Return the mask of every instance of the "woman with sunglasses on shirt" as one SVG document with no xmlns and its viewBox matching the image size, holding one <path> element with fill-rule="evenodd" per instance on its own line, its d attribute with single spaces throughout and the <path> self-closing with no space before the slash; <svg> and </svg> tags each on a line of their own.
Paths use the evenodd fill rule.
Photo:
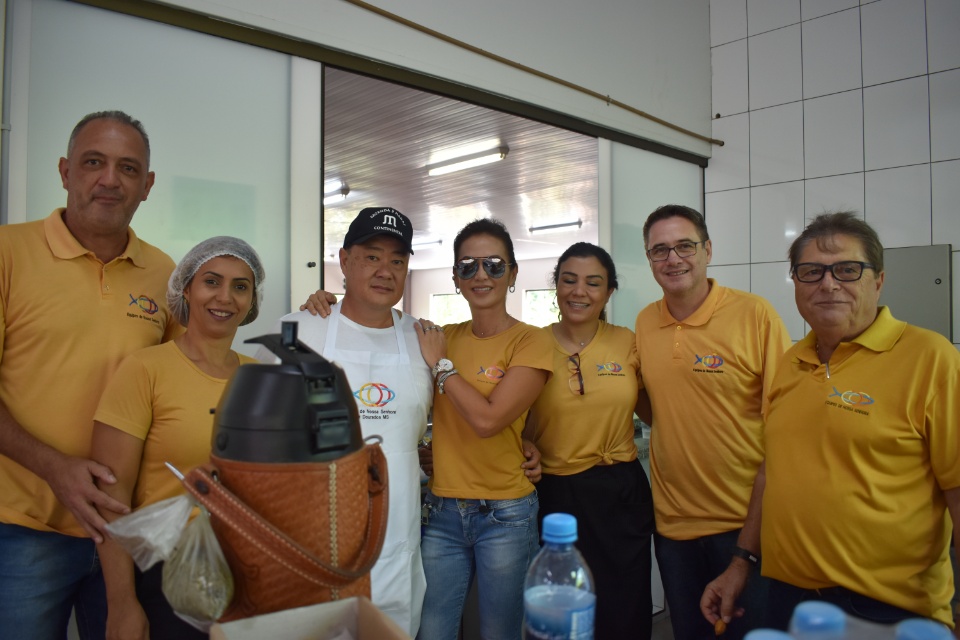
<svg viewBox="0 0 960 640">
<path fill-rule="evenodd" d="M 502 222 L 482 218 L 466 225 L 455 238 L 453 278 L 456 288 L 470 305 L 471 320 L 441 328 L 424 319 L 418 329 L 422 354 L 436 374 L 432 429 L 433 472 L 425 499 L 421 548 L 427 586 L 418 638 L 429 640 L 457 638 L 464 605 L 474 574 L 478 583 L 480 634 L 485 640 L 520 639 L 523 613 L 523 584 L 527 567 L 539 548 L 537 493 L 520 466 L 526 461 L 520 441 L 526 415 L 550 376 L 550 343 L 542 330 L 516 320 L 507 313 L 506 297 L 514 288 L 518 271 L 512 241 Z"/>
<path fill-rule="evenodd" d="M 652 622 L 651 579 L 651 536 L 655 525 L 650 485 L 636 453 L 633 415 L 635 411 L 649 421 L 645 392 L 638 391 L 639 366 L 634 331 L 607 323 L 604 308 L 618 285 L 615 263 L 605 249 L 581 241 L 568 248 L 558 260 L 553 276 L 561 319 L 542 330 L 549 339 L 553 374 L 531 409 L 525 434 L 540 449 L 543 475 L 538 487 L 541 516 L 555 512 L 570 513 L 578 518 L 578 546 L 592 572 L 597 596 L 595 635 L 596 640 L 627 638 L 650 639 Z"/>
</svg>

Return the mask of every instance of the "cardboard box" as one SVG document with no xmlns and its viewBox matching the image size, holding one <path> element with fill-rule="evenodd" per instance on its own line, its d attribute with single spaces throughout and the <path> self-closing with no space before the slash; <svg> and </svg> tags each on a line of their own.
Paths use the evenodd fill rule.
<svg viewBox="0 0 960 640">
<path fill-rule="evenodd" d="M 355 597 L 347 599 L 278 612 L 211 626 L 210 633 L 211 640 L 318 640 L 335 637 L 345 629 L 357 640 L 411 640 L 409 636 L 366 597 Z"/>
</svg>

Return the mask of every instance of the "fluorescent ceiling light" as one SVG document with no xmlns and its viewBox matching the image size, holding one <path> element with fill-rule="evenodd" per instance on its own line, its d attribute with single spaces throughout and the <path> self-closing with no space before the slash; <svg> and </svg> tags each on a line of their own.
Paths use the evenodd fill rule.
<svg viewBox="0 0 960 640">
<path fill-rule="evenodd" d="M 504 159 L 509 151 L 508 147 L 506 145 L 495 148 L 481 151 L 429 164 L 426 167 L 430 176 L 437 176 L 498 161 Z"/>
<path fill-rule="evenodd" d="M 428 240 L 420 241 L 412 243 L 411 248 L 417 249 L 418 248 L 431 248 L 434 246 L 438 246 L 442 245 L 442 239 L 437 239 L 433 240 Z"/>
<path fill-rule="evenodd" d="M 349 186 L 345 184 L 339 184 L 334 188 L 328 188 L 327 184 L 325 187 L 323 205 L 330 205 L 344 200 L 350 192 Z"/>
<path fill-rule="evenodd" d="M 582 227 L 582 219 L 578 219 L 575 221 L 565 222 L 561 223 L 537 226 L 533 226 L 529 228 L 529 232 L 532 234 L 552 232 L 565 228 L 574 226 L 578 228 Z"/>
</svg>

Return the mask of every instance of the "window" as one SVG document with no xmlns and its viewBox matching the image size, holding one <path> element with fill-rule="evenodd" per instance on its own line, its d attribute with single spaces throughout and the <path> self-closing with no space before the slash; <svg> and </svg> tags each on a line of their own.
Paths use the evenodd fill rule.
<svg viewBox="0 0 960 640">
<path fill-rule="evenodd" d="M 559 308 L 558 308 L 555 289 L 529 289 L 523 291 L 522 321 L 535 326 L 546 326 L 558 321 Z"/>
<path fill-rule="evenodd" d="M 454 324 L 466 321 L 470 319 L 471 315 L 468 303 L 462 295 L 458 294 L 432 294 L 430 300 L 430 312 L 429 319 L 438 325 Z"/>
</svg>

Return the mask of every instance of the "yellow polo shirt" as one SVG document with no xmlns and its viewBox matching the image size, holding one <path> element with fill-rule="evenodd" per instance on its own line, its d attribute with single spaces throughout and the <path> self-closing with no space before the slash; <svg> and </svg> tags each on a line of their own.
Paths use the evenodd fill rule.
<svg viewBox="0 0 960 640">
<path fill-rule="evenodd" d="M 688 540 L 738 529 L 743 525 L 756 473 L 763 459 L 761 411 L 779 359 L 790 344 L 789 334 L 770 303 L 757 295 L 720 286 L 710 278 L 710 292 L 701 307 L 682 322 L 673 319 L 663 299 L 648 306 L 637 316 L 636 334 L 642 386 L 649 392 L 653 413 L 650 467 L 657 531 L 670 539 Z"/>
<path fill-rule="evenodd" d="M 761 530 L 764 574 L 802 588 L 842 587 L 952 626 L 953 577 L 948 554 L 952 528 L 942 491 L 960 486 L 960 352 L 941 335 L 895 320 L 884 306 L 873 324 L 852 342 L 842 342 L 830 358 L 829 374 L 815 353 L 816 336 L 812 332 L 787 352 L 770 389 L 765 438 L 767 459 Z"/>
<path fill-rule="evenodd" d="M 94 411 L 108 380 L 125 355 L 175 336 L 182 330 L 168 312 L 165 299 L 167 281 L 175 264 L 166 254 L 139 239 L 130 229 L 126 248 L 122 255 L 104 265 L 72 236 L 62 219 L 63 208 L 57 210 L 44 220 L 0 227 L 0 397 L 16 421 L 36 438 L 69 455 L 89 457 Z M 0 522 L 77 536 L 87 535 L 66 508 L 57 501 L 46 482 L 6 456 L 0 455 Z"/>
</svg>

